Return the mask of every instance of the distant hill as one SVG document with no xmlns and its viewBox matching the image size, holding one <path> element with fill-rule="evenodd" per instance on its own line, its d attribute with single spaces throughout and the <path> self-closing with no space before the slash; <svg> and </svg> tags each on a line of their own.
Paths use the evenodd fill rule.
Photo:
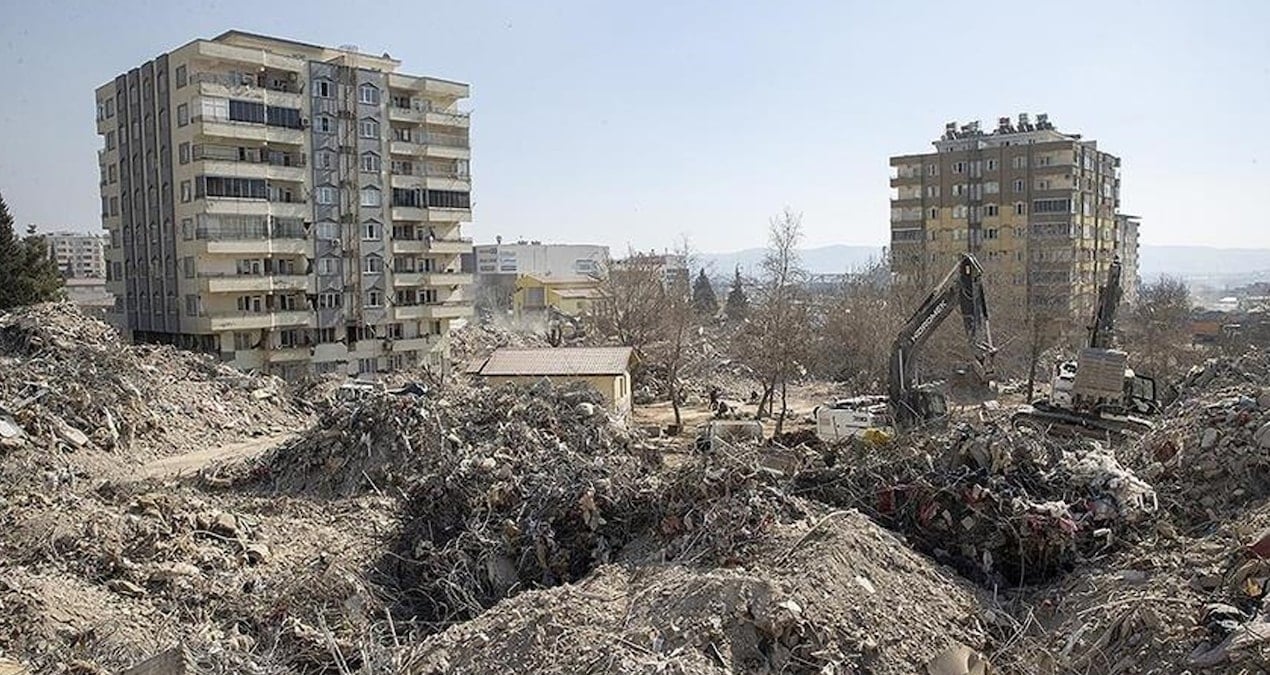
<svg viewBox="0 0 1270 675">
<path fill-rule="evenodd" d="M 1270 249 L 1143 245 L 1140 249 L 1140 274 L 1144 281 L 1151 281 L 1163 275 L 1179 276 L 1193 282 L 1217 285 L 1239 285 L 1253 281 L 1270 279 Z M 802 264 L 810 272 L 816 274 L 832 274 L 856 270 L 881 257 L 885 249 L 880 246 L 846 245 L 831 245 L 801 250 Z M 754 248 L 727 253 L 704 253 L 699 256 L 701 262 L 711 268 L 713 277 L 728 276 L 735 267 L 740 266 L 742 274 L 756 274 L 765 249 Z"/>
<path fill-rule="evenodd" d="M 832 274 L 852 271 L 863 267 L 871 261 L 882 258 L 884 248 L 880 246 L 832 245 L 822 247 L 810 248 L 801 250 L 802 264 L 811 274 Z M 721 277 L 730 275 L 735 268 L 739 266 L 743 275 L 756 274 L 766 249 L 754 248 L 728 253 L 705 253 L 698 255 L 701 262 L 711 269 L 711 275 Z"/>
<path fill-rule="evenodd" d="M 1264 279 L 1270 277 L 1270 249 L 1221 248 L 1197 246 L 1169 246 L 1141 245 L 1139 254 L 1140 258 L 1139 273 L 1144 280 L 1149 281 L 1163 275 L 1179 276 L 1189 280 L 1238 284 L 1255 279 Z"/>
</svg>

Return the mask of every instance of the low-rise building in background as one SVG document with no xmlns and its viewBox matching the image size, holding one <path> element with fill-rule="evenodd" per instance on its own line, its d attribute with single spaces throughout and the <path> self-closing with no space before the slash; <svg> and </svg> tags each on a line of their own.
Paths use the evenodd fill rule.
<svg viewBox="0 0 1270 675">
<path fill-rule="evenodd" d="M 500 240 L 496 243 L 473 246 L 474 295 L 477 306 L 485 310 L 504 312 L 516 309 L 515 297 L 520 278 L 532 275 L 540 277 L 561 278 L 574 277 L 605 278 L 610 263 L 608 246 L 585 244 L 545 244 L 539 241 L 520 240 L 513 243 L 504 243 Z"/>
</svg>

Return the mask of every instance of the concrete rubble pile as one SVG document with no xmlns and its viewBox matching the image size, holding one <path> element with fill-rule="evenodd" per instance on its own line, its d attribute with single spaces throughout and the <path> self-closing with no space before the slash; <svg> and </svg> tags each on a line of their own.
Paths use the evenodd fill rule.
<svg viewBox="0 0 1270 675">
<path fill-rule="evenodd" d="M 541 348 L 550 346 L 546 334 L 510 330 L 493 325 L 493 323 L 470 322 L 459 328 L 451 331 L 448 338 L 450 345 L 451 355 L 457 364 L 461 364 L 472 359 L 487 356 L 496 349 L 504 347 L 515 348 Z"/>
<path fill-rule="evenodd" d="M 864 444 L 840 456 L 832 467 L 803 471 L 796 480 L 799 492 L 824 502 L 859 508 L 880 523 L 903 534 L 912 545 L 989 587 L 1006 587 L 1043 582 L 1071 568 L 1082 558 L 1102 551 L 1116 542 L 1118 536 L 1158 508 L 1153 488 L 1121 466 L 1108 449 L 1092 441 L 1059 441 L 1009 427 L 963 425 L 944 434 L 904 445 L 875 447 Z"/>
<path fill-rule="evenodd" d="M 1124 457 L 1139 473 L 1159 486 L 1170 507 L 1188 526 L 1223 519 L 1241 510 L 1250 501 L 1270 497 L 1270 354 L 1256 353 L 1236 359 L 1215 359 L 1193 369 L 1181 385 L 1179 399 L 1168 408 L 1157 429 L 1140 444 L 1128 447 Z"/>
<path fill-rule="evenodd" d="M 25 467 L 28 475 L 47 470 L 46 480 L 72 480 L 75 469 L 65 460 L 69 453 L 115 453 L 114 464 L 151 458 L 198 447 L 247 433 L 266 433 L 272 428 L 290 426 L 302 419 L 286 399 L 281 380 L 244 374 L 207 357 L 165 346 L 131 346 L 122 344 L 110 326 L 82 314 L 70 303 L 36 305 L 0 315 L 0 450 L 24 449 L 34 466 Z"/>
</svg>

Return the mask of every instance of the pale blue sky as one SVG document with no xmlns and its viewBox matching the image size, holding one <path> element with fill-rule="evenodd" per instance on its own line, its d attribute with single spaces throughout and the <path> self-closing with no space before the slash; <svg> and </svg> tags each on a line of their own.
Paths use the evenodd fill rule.
<svg viewBox="0 0 1270 675">
<path fill-rule="evenodd" d="M 1082 133 L 1123 159 L 1123 210 L 1144 216 L 1144 243 L 1270 246 L 1270 218 L 1263 203 L 1270 186 L 1270 2 L 1087 2 L 1083 0 L 982 2 L 434 2 L 370 3 L 324 0 L 302 2 L 4 1 L 0 48 L 0 189 L 19 223 L 99 227 L 93 89 L 119 72 L 191 40 L 235 28 L 327 44 L 355 43 L 369 53 L 389 52 L 403 61 L 403 69 L 472 83 L 475 219 L 469 231 L 479 242 L 502 236 L 654 247 L 669 246 L 684 233 L 699 250 L 724 251 L 763 244 L 767 219 L 787 204 L 804 212 L 808 245 L 886 242 L 888 227 L 888 155 L 926 151 L 945 123 L 1045 111 L 1061 130 Z"/>
</svg>

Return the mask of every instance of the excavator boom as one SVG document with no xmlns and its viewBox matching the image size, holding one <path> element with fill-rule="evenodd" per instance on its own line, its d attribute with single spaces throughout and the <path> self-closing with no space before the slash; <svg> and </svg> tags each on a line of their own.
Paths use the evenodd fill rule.
<svg viewBox="0 0 1270 675">
<path fill-rule="evenodd" d="M 994 377 L 993 356 L 996 351 L 992 343 L 986 298 L 982 281 L 983 269 L 972 255 L 963 253 L 957 264 L 931 292 L 904 325 L 893 344 L 891 355 L 888 394 L 895 413 L 896 423 L 900 428 L 910 428 L 930 419 L 943 416 L 947 410 L 941 397 L 936 392 L 919 390 L 913 362 L 917 352 L 941 323 L 956 309 L 960 310 L 974 361 L 976 374 L 983 383 L 989 382 Z"/>
</svg>

